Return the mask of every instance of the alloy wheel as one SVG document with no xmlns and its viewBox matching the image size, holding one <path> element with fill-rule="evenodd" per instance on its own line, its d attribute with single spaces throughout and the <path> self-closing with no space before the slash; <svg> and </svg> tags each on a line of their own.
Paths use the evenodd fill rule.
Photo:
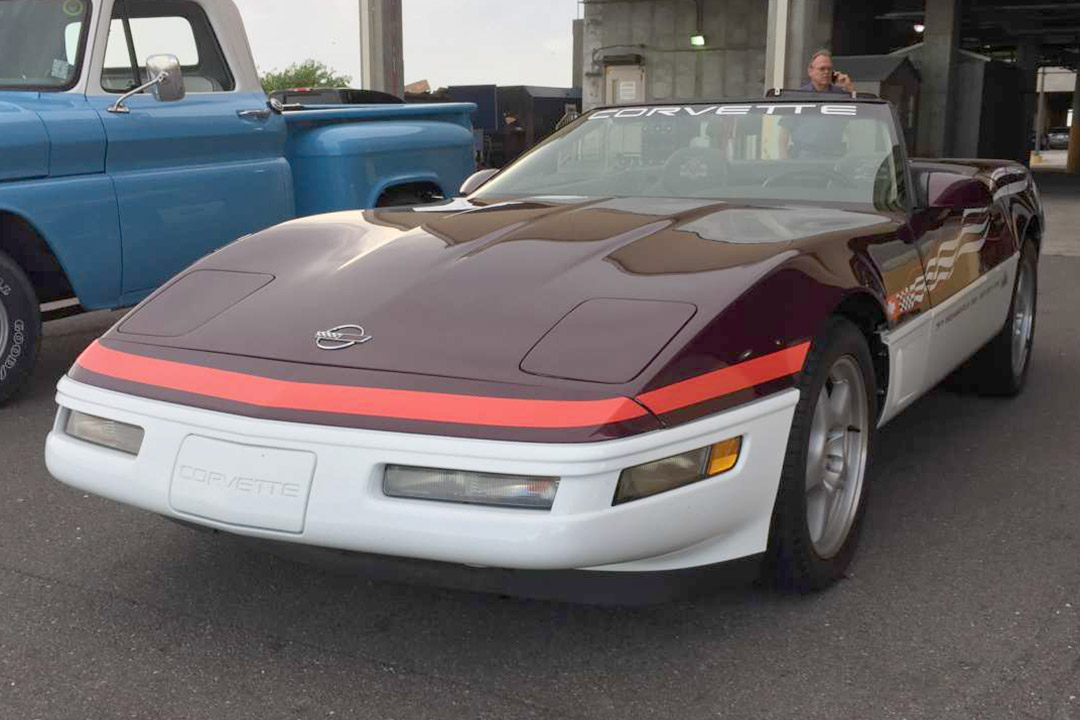
<svg viewBox="0 0 1080 720">
<path fill-rule="evenodd" d="M 1021 263 L 1020 270 L 1013 307 L 1012 368 L 1015 376 L 1019 377 L 1023 372 L 1029 356 L 1034 325 L 1035 287 L 1032 266 L 1028 263 Z"/>
<path fill-rule="evenodd" d="M 853 356 L 844 355 L 835 362 L 829 372 L 816 404 L 810 433 L 806 472 L 806 520 L 815 553 L 824 560 L 836 555 L 844 545 L 856 517 L 862 492 L 870 437 L 869 412 L 864 376 Z"/>
</svg>

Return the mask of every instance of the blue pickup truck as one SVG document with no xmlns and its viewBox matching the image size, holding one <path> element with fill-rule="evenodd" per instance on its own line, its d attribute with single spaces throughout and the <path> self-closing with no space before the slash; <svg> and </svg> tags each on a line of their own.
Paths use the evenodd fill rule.
<svg viewBox="0 0 1080 720">
<path fill-rule="evenodd" d="M 28 378 L 38 349 L 42 320 L 52 308 L 98 309 L 130 306 L 196 259 L 238 237 L 294 217 L 346 209 L 413 203 L 453 195 L 474 168 L 471 104 L 346 106 L 297 109 L 266 101 L 239 13 L 231 0 L 0 0 L 0 403 L 9 398 Z"/>
</svg>

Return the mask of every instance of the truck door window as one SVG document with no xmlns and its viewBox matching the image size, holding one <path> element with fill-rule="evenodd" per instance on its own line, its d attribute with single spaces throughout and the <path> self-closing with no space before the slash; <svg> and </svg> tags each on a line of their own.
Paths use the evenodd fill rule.
<svg viewBox="0 0 1080 720">
<path fill-rule="evenodd" d="M 235 85 L 219 44 L 207 17 L 199 5 L 189 0 L 171 0 L 167 3 L 142 0 L 128 0 L 116 4 L 110 27 L 102 76 L 102 88 L 109 92 L 125 93 L 133 87 L 136 74 L 141 83 L 147 80 L 144 64 L 148 57 L 157 54 L 170 54 L 179 58 L 187 93 L 198 93 L 232 91 Z"/>
</svg>

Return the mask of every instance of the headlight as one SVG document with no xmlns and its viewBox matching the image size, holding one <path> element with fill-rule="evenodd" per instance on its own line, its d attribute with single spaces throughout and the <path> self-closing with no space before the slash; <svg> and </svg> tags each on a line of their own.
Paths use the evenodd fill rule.
<svg viewBox="0 0 1080 720">
<path fill-rule="evenodd" d="M 388 465 L 384 470 L 383 491 L 387 496 L 463 503 L 549 510 L 552 506 L 559 482 L 558 478 L 548 477 L 498 474 Z"/>
<path fill-rule="evenodd" d="M 741 448 L 741 436 L 706 447 L 623 470 L 617 488 L 613 504 L 619 504 L 665 492 L 729 471 L 737 464 Z"/>
<path fill-rule="evenodd" d="M 68 435 L 84 441 L 133 455 L 138 455 L 144 436 L 144 430 L 140 427 L 90 415 L 75 411 L 70 411 L 65 430 Z"/>
</svg>

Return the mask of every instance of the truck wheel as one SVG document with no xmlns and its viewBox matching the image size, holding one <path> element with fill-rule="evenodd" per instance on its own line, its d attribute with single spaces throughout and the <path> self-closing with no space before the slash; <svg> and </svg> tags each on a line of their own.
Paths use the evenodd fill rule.
<svg viewBox="0 0 1080 720">
<path fill-rule="evenodd" d="M 778 590 L 804 593 L 822 589 L 841 578 L 854 555 L 867 496 L 867 471 L 872 450 L 877 409 L 872 357 L 862 333 L 851 322 L 839 317 L 830 319 L 821 335 L 815 340 L 799 382 L 801 397 L 797 404 L 772 519 L 766 565 Z"/>
<path fill-rule="evenodd" d="M 11 397 L 27 382 L 31 373 L 40 344 L 41 332 L 41 319 L 38 301 L 33 287 L 23 271 L 4 253 L 0 252 L 0 405 Z"/>
<path fill-rule="evenodd" d="M 382 194 L 376 204 L 376 208 L 401 207 L 407 207 L 428 204 L 437 201 L 437 190 L 431 187 L 419 185 L 408 185 L 389 189 Z"/>
<path fill-rule="evenodd" d="M 970 388 L 983 395 L 1008 397 L 1017 395 L 1022 391 L 1029 371 L 1036 321 L 1038 277 L 1038 255 L 1033 243 L 1027 242 L 1022 251 L 1007 319 L 1001 331 L 961 368 L 959 384 L 965 389 Z"/>
</svg>

